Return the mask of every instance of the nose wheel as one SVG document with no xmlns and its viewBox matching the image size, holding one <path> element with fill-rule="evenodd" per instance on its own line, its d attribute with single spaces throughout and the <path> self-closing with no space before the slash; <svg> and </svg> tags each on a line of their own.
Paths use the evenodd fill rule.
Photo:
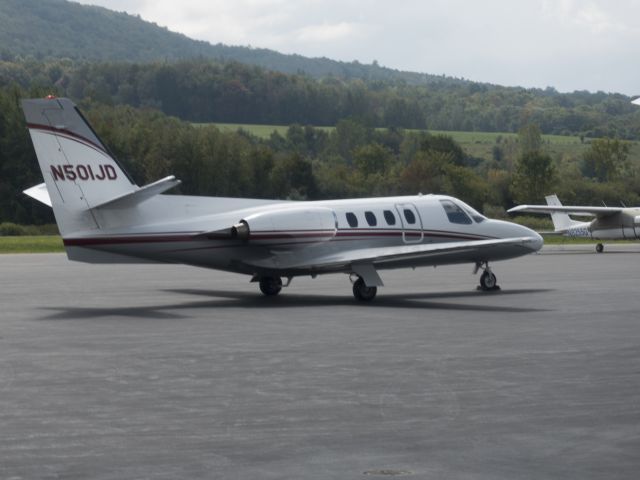
<svg viewBox="0 0 640 480">
<path fill-rule="evenodd" d="M 497 279 L 495 275 L 491 270 L 487 263 L 480 263 L 476 265 L 476 273 L 478 269 L 484 270 L 480 277 L 480 284 L 478 287 L 479 290 L 486 291 L 496 291 L 501 289 L 497 284 Z"/>
</svg>

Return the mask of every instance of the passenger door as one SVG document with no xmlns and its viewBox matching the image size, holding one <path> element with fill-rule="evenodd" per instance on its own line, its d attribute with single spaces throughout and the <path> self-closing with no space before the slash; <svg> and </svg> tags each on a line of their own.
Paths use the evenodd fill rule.
<svg viewBox="0 0 640 480">
<path fill-rule="evenodd" d="M 401 204 L 396 204 L 395 207 L 400 218 L 403 230 L 403 241 L 406 243 L 420 243 L 423 239 L 423 227 L 420 215 L 415 205 L 410 203 L 403 203 Z"/>
</svg>

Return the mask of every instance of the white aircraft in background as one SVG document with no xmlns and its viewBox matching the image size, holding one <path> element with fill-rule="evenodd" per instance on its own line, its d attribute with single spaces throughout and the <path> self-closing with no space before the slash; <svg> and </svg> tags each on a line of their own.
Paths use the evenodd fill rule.
<svg viewBox="0 0 640 480">
<path fill-rule="evenodd" d="M 548 205 L 519 205 L 507 211 L 511 213 L 525 212 L 550 214 L 554 225 L 554 232 L 570 237 L 600 240 L 640 239 L 640 208 L 584 206 L 563 206 L 556 195 L 545 196 Z M 593 220 L 584 222 L 573 220 L 569 215 L 595 217 Z M 604 249 L 603 243 L 598 243 L 595 250 L 600 254 Z"/>
<path fill-rule="evenodd" d="M 514 258 L 537 251 L 543 246 L 543 239 L 535 232 L 518 224 L 488 219 L 461 201 L 448 196 L 432 195 L 303 202 L 168 195 L 161 194 L 180 183 L 173 175 L 142 187 L 137 186 L 113 157 L 70 99 L 50 97 L 46 99 L 23 100 L 23 109 L 45 183 L 24 192 L 52 207 L 69 259 L 92 263 L 125 263 L 148 262 L 180 263 L 251 275 L 265 295 L 277 295 L 283 286 L 282 278 L 288 279 L 286 287 L 294 277 L 340 272 L 350 274 L 356 299 L 366 301 L 373 300 L 382 282 L 377 270 L 396 268 L 471 263 L 483 271 L 479 283 L 483 290 L 497 289 L 496 278 L 489 266 L 490 261 Z"/>
</svg>

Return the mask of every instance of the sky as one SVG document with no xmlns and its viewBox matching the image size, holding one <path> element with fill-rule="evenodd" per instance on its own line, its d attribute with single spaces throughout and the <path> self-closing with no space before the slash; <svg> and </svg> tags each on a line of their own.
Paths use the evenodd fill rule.
<svg viewBox="0 0 640 480">
<path fill-rule="evenodd" d="M 139 15 L 146 20 L 196 39 L 210 42 L 272 49 L 281 52 L 369 64 L 375 61 L 390 68 L 455 77 L 507 86 L 552 87 L 562 92 L 579 90 L 615 92 L 638 96 L 640 91 L 640 0 L 292 0 L 126 0 L 74 0 L 80 3 L 98 5 L 114 10 Z"/>
</svg>

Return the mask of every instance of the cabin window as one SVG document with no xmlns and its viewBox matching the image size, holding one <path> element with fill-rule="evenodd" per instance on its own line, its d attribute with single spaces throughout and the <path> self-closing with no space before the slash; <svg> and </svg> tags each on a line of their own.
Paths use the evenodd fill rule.
<svg viewBox="0 0 640 480">
<path fill-rule="evenodd" d="M 412 225 L 416 223 L 416 219 L 415 215 L 412 210 L 408 209 L 404 209 L 403 212 L 404 212 L 404 216 L 407 222 L 407 223 Z"/>
<path fill-rule="evenodd" d="M 384 210 L 383 213 L 385 219 L 387 223 L 387 224 L 391 226 L 396 224 L 396 220 L 394 214 L 389 210 Z"/>
<path fill-rule="evenodd" d="M 377 220 L 373 212 L 369 211 L 365 211 L 365 218 L 369 226 L 376 226 L 377 224 Z"/>
<path fill-rule="evenodd" d="M 346 218 L 348 223 L 350 227 L 355 228 L 358 226 L 358 222 L 357 218 L 355 214 L 351 212 L 347 212 L 346 214 Z"/>
<path fill-rule="evenodd" d="M 450 222 L 457 224 L 472 224 L 472 221 L 462 208 L 457 205 L 453 202 L 449 200 L 440 200 Z"/>
</svg>

